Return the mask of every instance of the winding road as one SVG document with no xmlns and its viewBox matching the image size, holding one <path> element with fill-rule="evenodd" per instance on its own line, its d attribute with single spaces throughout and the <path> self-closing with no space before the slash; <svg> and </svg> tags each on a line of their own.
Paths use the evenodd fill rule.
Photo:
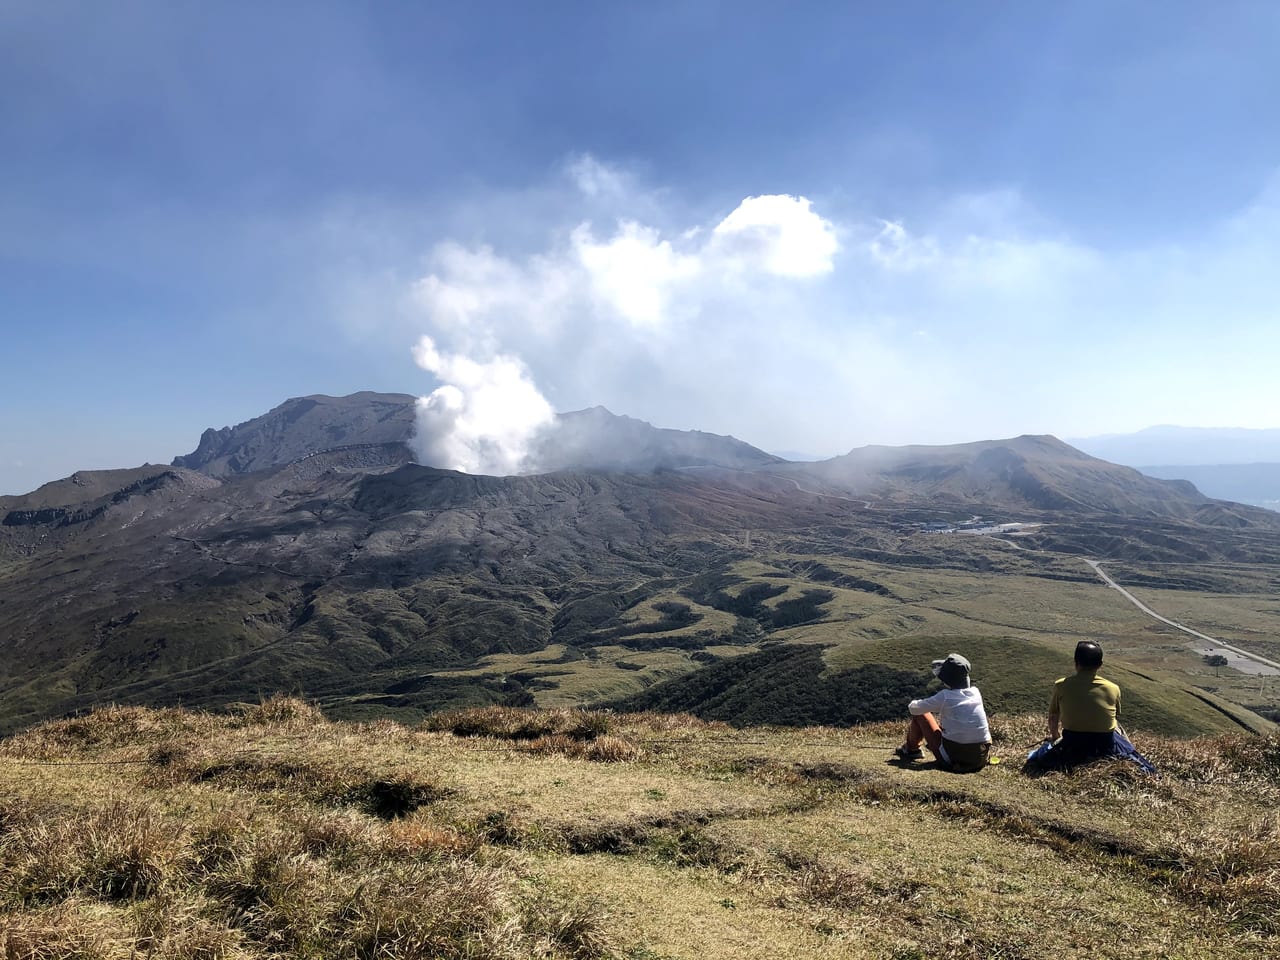
<svg viewBox="0 0 1280 960">
<path fill-rule="evenodd" d="M 1100 566 L 1105 562 L 1085 558 L 1085 561 L 1106 584 L 1116 590 L 1145 614 L 1165 624 L 1211 645 L 1209 649 L 1194 648 L 1204 655 L 1218 654 L 1226 657 L 1230 666 L 1242 672 L 1257 675 L 1280 675 L 1280 663 L 1251 653 L 1183 625 L 1154 611 L 1113 580 Z"/>
</svg>

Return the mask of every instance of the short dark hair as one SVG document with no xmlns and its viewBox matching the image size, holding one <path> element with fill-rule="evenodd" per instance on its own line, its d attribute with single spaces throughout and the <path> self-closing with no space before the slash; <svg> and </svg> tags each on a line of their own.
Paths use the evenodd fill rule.
<svg viewBox="0 0 1280 960">
<path fill-rule="evenodd" d="M 1103 652 L 1101 646 L 1095 641 L 1086 640 L 1078 642 L 1075 649 L 1074 658 L 1077 667 L 1087 669 L 1097 669 L 1103 663 Z"/>
</svg>

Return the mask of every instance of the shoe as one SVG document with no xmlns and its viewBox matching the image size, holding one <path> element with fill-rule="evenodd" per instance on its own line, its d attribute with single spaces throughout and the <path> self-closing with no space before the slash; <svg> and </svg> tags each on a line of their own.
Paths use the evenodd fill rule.
<svg viewBox="0 0 1280 960">
<path fill-rule="evenodd" d="M 918 748 L 911 749 L 904 746 L 900 746 L 894 750 L 894 754 L 900 759 L 905 760 L 914 760 L 923 759 L 923 753 L 922 749 Z"/>
</svg>

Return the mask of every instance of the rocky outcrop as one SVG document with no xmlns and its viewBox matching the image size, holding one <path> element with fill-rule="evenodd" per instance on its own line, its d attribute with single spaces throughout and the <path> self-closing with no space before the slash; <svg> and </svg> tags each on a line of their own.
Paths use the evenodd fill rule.
<svg viewBox="0 0 1280 960">
<path fill-rule="evenodd" d="M 290 399 L 263 415 L 233 427 L 205 430 L 195 451 L 173 459 L 173 465 L 196 470 L 207 475 L 222 478 L 271 469 L 323 453 L 357 447 L 366 448 L 396 443 L 405 451 L 400 460 L 408 459 L 408 443 L 414 432 L 416 398 L 410 395 L 363 392 L 339 398 L 320 395 Z"/>
</svg>

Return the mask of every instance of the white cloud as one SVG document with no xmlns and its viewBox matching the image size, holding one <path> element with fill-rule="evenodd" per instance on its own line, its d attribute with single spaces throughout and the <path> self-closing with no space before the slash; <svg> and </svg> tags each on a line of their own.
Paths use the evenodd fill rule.
<svg viewBox="0 0 1280 960">
<path fill-rule="evenodd" d="M 655 326 L 667 320 L 671 298 L 677 285 L 703 273 L 705 266 L 700 255 L 678 253 L 669 241 L 661 239 L 658 231 L 631 221 L 623 221 L 612 239 L 602 242 L 596 240 L 586 223 L 573 230 L 572 240 L 579 264 L 584 268 L 593 295 L 599 303 L 636 326 Z"/>
<path fill-rule="evenodd" d="M 790 277 L 808 277 L 831 272 L 834 258 L 839 246 L 834 225 L 814 212 L 808 198 L 783 195 L 750 196 L 713 229 L 714 249 L 746 264 L 776 275 Z"/>
<path fill-rule="evenodd" d="M 837 217 L 800 195 L 749 196 L 722 217 L 690 217 L 663 191 L 646 191 L 598 162 L 582 160 L 574 186 L 586 206 L 512 205 L 486 227 L 493 246 L 440 243 L 414 292 L 424 330 L 447 352 L 484 370 L 500 357 L 516 364 L 562 411 L 599 403 L 662 425 L 728 432 L 765 447 L 829 450 L 866 442 L 947 442 L 1029 432 L 1074 435 L 1205 415 L 1217 397 L 1255 396 L 1257 407 L 1280 404 L 1280 389 L 1254 369 L 1277 348 L 1274 303 L 1280 301 L 1276 272 L 1258 269 L 1272 254 L 1280 215 L 1274 191 L 1185 247 L 1105 251 L 1058 231 L 1013 190 L 958 197 L 914 221 L 858 213 Z M 458 396 L 443 393 L 435 403 L 436 422 L 457 426 L 473 464 L 482 426 L 462 414 Z M 1209 393 L 1186 390 L 1195 362 L 1211 353 L 1220 366 L 1248 374 Z M 471 404 L 470 389 L 438 362 L 431 371 Z M 1263 425 L 1217 405 L 1214 420 Z M 1253 344 L 1243 357 L 1231 332 Z"/>
<path fill-rule="evenodd" d="M 698 376 L 678 371 L 689 362 L 699 366 L 719 352 L 737 353 L 745 342 L 739 325 L 768 308 L 786 311 L 787 294 L 777 284 L 801 284 L 829 270 L 838 247 L 834 225 L 816 214 L 806 198 L 780 195 L 748 198 L 719 223 L 687 225 L 671 233 L 629 218 L 618 219 L 612 231 L 601 234 L 589 219 L 564 232 L 549 224 L 552 241 L 545 251 L 521 256 L 502 255 L 489 246 L 466 247 L 448 240 L 437 245 L 429 258 L 430 272 L 413 285 L 413 298 L 431 332 L 415 348 L 415 360 L 442 384 L 419 404 L 419 444 L 424 461 L 470 471 L 519 471 L 534 433 L 549 420 L 551 407 L 534 386 L 526 361 L 545 374 L 572 406 L 606 402 L 632 413 L 636 404 L 618 396 L 642 383 L 678 402 L 683 390 L 671 381 Z M 609 191 L 609 205 L 616 204 L 626 180 L 588 156 L 570 167 L 578 188 L 590 197 Z M 642 198 L 639 207 L 652 207 L 652 198 Z"/>
<path fill-rule="evenodd" d="M 633 219 L 620 219 L 611 235 L 600 238 L 591 222 L 581 222 L 568 233 L 568 242 L 547 252 L 518 259 L 497 255 L 489 245 L 469 249 L 449 240 L 437 245 L 430 258 L 431 272 L 414 284 L 414 297 L 434 329 L 452 335 L 483 339 L 505 327 L 531 325 L 543 334 L 553 333 L 559 317 L 589 304 L 601 321 L 620 320 L 637 328 L 665 326 L 674 319 L 696 317 L 700 304 L 717 294 L 717 288 L 731 281 L 759 284 L 771 276 L 803 278 L 829 272 L 838 246 L 834 225 L 813 212 L 808 199 L 781 195 L 749 197 L 710 230 L 696 224 L 671 237 Z M 590 171 L 591 183 L 608 172 L 589 157 L 578 163 Z"/>
<path fill-rule="evenodd" d="M 917 238 L 909 234 L 901 222 L 881 220 L 879 230 L 866 244 L 866 248 L 873 260 L 881 267 L 896 271 L 911 271 L 923 268 L 936 261 L 940 255 L 936 242 L 931 238 Z"/>
<path fill-rule="evenodd" d="M 471 250 L 449 241 L 437 245 L 431 256 L 432 271 L 413 285 L 413 299 L 435 330 L 467 349 L 498 349 L 493 335 L 505 326 L 527 326 L 540 335 L 552 335 L 563 304 L 577 294 L 579 283 L 574 265 L 560 256 L 531 256 L 521 263 L 499 255 L 486 245 Z"/>
<path fill-rule="evenodd" d="M 628 178 L 619 170 L 601 163 L 594 157 L 588 154 L 583 154 L 571 159 L 567 167 L 568 175 L 578 189 L 585 195 L 592 198 L 603 196 L 622 196 L 628 187 Z"/>
</svg>

